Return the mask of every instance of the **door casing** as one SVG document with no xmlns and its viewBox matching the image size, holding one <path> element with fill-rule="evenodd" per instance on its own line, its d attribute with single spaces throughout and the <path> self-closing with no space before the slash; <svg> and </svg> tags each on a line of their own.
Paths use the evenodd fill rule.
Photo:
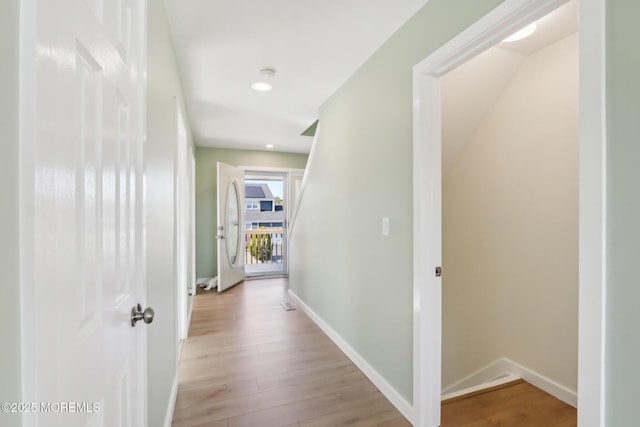
<svg viewBox="0 0 640 427">
<path fill-rule="evenodd" d="M 441 265 L 441 122 L 440 77 L 503 39 L 528 23 L 540 18 L 568 1 L 566 0 L 507 0 L 415 66 L 413 72 L 414 121 L 413 154 L 414 242 L 413 257 L 414 297 L 414 425 L 421 427 L 436 427 L 440 425 L 441 366 L 441 278 L 435 275 L 435 267 Z M 605 406 L 604 395 L 605 298 L 606 290 L 606 169 L 605 0 L 581 0 L 579 11 L 579 89 L 580 93 L 579 182 L 579 348 L 578 375 L 578 426 L 583 427 L 604 427 Z"/>
<path fill-rule="evenodd" d="M 176 264 L 175 273 L 177 314 L 178 324 L 177 331 L 179 340 L 186 339 L 188 335 L 191 303 L 190 299 L 195 293 L 195 272 L 194 221 L 195 203 L 194 198 L 195 180 L 194 155 L 192 147 L 189 143 L 185 120 L 180 107 L 178 98 L 176 98 L 176 136 L 174 178 L 175 209 L 174 216 L 175 220 L 174 229 Z"/>
<path fill-rule="evenodd" d="M 305 171 L 304 169 L 292 168 L 262 167 L 256 166 L 240 166 L 245 172 L 245 174 L 262 174 L 267 175 L 282 176 L 284 181 L 285 213 L 285 224 L 284 229 L 285 248 L 284 268 L 283 275 L 288 277 L 289 256 L 288 252 L 289 244 L 289 230 L 294 220 L 302 190 L 302 182 Z"/>
<path fill-rule="evenodd" d="M 290 187 L 289 182 L 290 180 L 289 173 L 285 171 L 275 172 L 277 171 L 267 171 L 259 168 L 247 170 L 243 168 L 245 171 L 245 183 L 248 175 L 259 175 L 270 176 L 282 179 L 283 187 L 284 209 L 283 240 L 283 250 L 284 256 L 282 260 L 283 268 L 283 272 L 268 272 L 255 275 L 247 275 L 247 277 L 255 277 L 259 278 L 263 277 L 288 276 L 288 234 L 287 229 L 290 215 L 289 210 L 290 205 L 289 201 Z M 246 254 L 246 243 L 243 238 L 243 249 Z M 244 206 L 245 199 L 242 204 Z"/>
</svg>

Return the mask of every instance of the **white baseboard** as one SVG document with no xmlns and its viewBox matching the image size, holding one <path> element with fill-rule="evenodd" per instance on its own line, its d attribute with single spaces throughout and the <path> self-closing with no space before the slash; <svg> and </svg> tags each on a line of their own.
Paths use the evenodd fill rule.
<svg viewBox="0 0 640 427">
<path fill-rule="evenodd" d="M 577 409 L 577 392 L 569 389 L 536 372 L 522 366 L 508 359 L 504 359 L 509 366 L 509 372 L 516 375 L 538 388 L 554 396 L 560 400 Z"/>
<path fill-rule="evenodd" d="M 450 386 L 442 390 L 442 396 L 449 395 L 455 393 L 457 394 L 461 391 L 465 390 L 489 383 L 503 376 L 508 375 L 508 364 L 506 363 L 506 359 L 499 359 L 491 364 L 466 377 Z"/>
<path fill-rule="evenodd" d="M 490 387 L 519 378 L 550 394 L 573 407 L 577 407 L 577 393 L 534 371 L 516 363 L 506 358 L 502 358 L 458 382 L 450 386 L 443 390 L 443 399 L 446 399 Z"/>
<path fill-rule="evenodd" d="M 167 410 L 165 417 L 164 427 L 171 427 L 172 423 L 172 420 L 176 402 L 179 382 L 178 381 L 178 376 L 176 372 L 170 393 L 168 405 Z"/>
<path fill-rule="evenodd" d="M 442 394 L 441 399 L 443 401 L 472 393 L 482 390 L 498 386 L 512 382 L 516 380 L 522 380 L 518 377 L 510 374 L 505 374 L 497 379 L 474 386 L 463 389 L 445 394 Z"/>
<path fill-rule="evenodd" d="M 381 392 L 402 414 L 409 422 L 414 423 L 414 414 L 413 407 L 357 352 L 334 330 L 319 316 L 299 298 L 290 288 L 288 292 L 291 298 L 317 325 L 349 358 Z"/>
</svg>

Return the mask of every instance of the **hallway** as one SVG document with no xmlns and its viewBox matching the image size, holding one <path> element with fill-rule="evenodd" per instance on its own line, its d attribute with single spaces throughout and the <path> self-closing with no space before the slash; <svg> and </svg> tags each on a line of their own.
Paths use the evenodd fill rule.
<svg viewBox="0 0 640 427">
<path fill-rule="evenodd" d="M 340 425 L 361 426 L 410 426 L 407 421 L 359 370 L 301 310 L 285 311 L 279 303 L 286 299 L 286 279 L 250 280 L 220 294 L 215 291 L 201 292 L 195 297 L 189 338 L 184 342 L 179 370 L 180 385 L 173 418 L 173 427 L 218 426 L 232 427 L 237 426 L 321 426 Z"/>
</svg>

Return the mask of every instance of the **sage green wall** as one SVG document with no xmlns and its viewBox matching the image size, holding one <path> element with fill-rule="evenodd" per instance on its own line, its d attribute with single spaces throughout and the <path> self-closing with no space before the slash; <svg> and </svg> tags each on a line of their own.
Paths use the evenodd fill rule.
<svg viewBox="0 0 640 427">
<path fill-rule="evenodd" d="M 290 288 L 398 391 L 408 402 L 412 401 L 413 332 L 412 327 L 413 300 L 412 267 L 412 67 L 502 1 L 498 0 L 430 0 L 357 71 L 321 108 L 319 139 L 310 163 L 305 192 L 291 235 L 290 258 Z M 390 217 L 390 237 L 381 236 L 381 220 L 383 216 Z"/>
<path fill-rule="evenodd" d="M 442 283 L 442 379 L 443 389 L 505 357 L 554 381 L 576 393 L 577 386 L 578 336 L 578 37 L 575 33 L 528 57 L 506 87 L 466 145 L 444 173 L 442 189 L 442 262 L 446 273 Z"/>
<path fill-rule="evenodd" d="M 19 0 L 5 0 L 0 3 L 0 50 L 3 56 L 3 63 L 0 67 L 0 149 L 0 226 L 0 271 L 2 275 L 0 286 L 0 365 L 0 402 L 21 402 L 21 356 L 19 244 L 19 168 L 18 96 L 19 66 Z M 22 424 L 20 414 L 0 412 L 0 425 L 14 426 L 18 427 Z"/>
<path fill-rule="evenodd" d="M 235 166 L 251 166 L 305 169 L 308 154 L 287 153 L 268 151 L 257 151 L 202 147 L 196 147 L 196 273 L 198 278 L 217 276 L 217 257 L 216 234 L 217 211 L 216 192 L 217 179 L 216 168 L 216 163 L 221 162 Z"/>
<path fill-rule="evenodd" d="M 145 193 L 147 302 L 141 301 L 155 309 L 156 315 L 153 323 L 147 327 L 148 426 L 163 426 L 171 400 L 172 389 L 177 377 L 178 349 L 176 285 L 175 195 L 174 186 L 177 126 L 176 109 L 176 98 L 179 102 L 186 124 L 189 144 L 194 145 L 189 132 L 189 122 L 186 109 L 182 101 L 183 95 L 164 0 L 148 1 L 147 96 L 147 139 L 144 150 L 146 186 Z"/>
<path fill-rule="evenodd" d="M 635 0 L 607 0 L 607 128 L 608 132 L 607 169 L 607 190 L 608 240 L 607 267 L 608 281 L 607 304 L 606 387 L 606 425 L 610 427 L 624 427 L 638 424 L 640 417 L 640 406 L 638 402 L 638 386 L 640 379 L 640 264 L 640 87 L 638 80 L 640 73 L 640 54 L 638 48 L 640 37 L 640 3 Z"/>
</svg>

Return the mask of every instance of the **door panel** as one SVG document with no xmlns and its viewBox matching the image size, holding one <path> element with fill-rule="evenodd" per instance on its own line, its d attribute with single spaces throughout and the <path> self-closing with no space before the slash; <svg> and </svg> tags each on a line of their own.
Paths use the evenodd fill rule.
<svg viewBox="0 0 640 427">
<path fill-rule="evenodd" d="M 28 115 L 23 115 L 24 138 L 21 142 L 23 214 L 24 266 L 26 288 L 23 309 L 25 321 L 25 399 L 43 406 L 25 416 L 25 425 L 55 426 L 123 426 L 146 425 L 146 334 L 143 323 L 131 328 L 131 309 L 137 302 L 144 302 L 143 188 L 142 145 L 144 130 L 144 78 L 146 22 L 146 2 L 139 0 L 98 1 L 78 0 L 30 0 L 25 8 L 22 35 L 26 58 L 23 65 L 22 93 L 32 95 L 23 99 Z"/>
<path fill-rule="evenodd" d="M 221 292 L 242 281 L 245 277 L 244 232 L 243 210 L 244 190 L 244 173 L 242 169 L 217 162 L 217 241 L 218 291 Z"/>
</svg>

